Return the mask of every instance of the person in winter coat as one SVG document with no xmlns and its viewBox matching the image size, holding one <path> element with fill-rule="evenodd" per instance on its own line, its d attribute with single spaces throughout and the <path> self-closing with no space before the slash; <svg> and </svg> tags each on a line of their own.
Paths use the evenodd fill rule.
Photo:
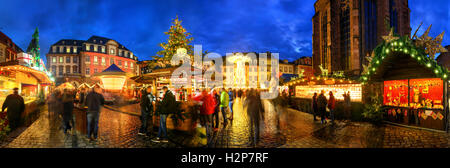
<svg viewBox="0 0 450 168">
<path fill-rule="evenodd" d="M 159 112 L 160 118 L 160 123 L 157 137 L 152 141 L 157 142 L 164 142 L 164 143 L 168 142 L 167 130 L 166 125 L 166 120 L 169 114 L 174 113 L 176 109 L 176 102 L 175 97 L 171 91 L 169 90 L 167 86 L 163 86 L 164 96 L 160 106 L 160 108 L 161 108 Z"/>
<path fill-rule="evenodd" d="M 147 133 L 147 126 L 148 122 L 147 122 L 150 115 L 150 111 L 152 108 L 152 101 L 151 103 L 146 90 L 147 89 L 143 89 L 141 92 L 140 109 L 141 107 L 141 117 L 140 115 L 141 124 L 140 131 L 139 129 L 138 135 L 146 135 Z"/>
<path fill-rule="evenodd" d="M 13 94 L 8 95 L 5 100 L 2 106 L 2 113 L 4 112 L 7 107 L 7 119 L 8 119 L 11 130 L 13 130 L 17 128 L 20 124 L 21 116 L 25 109 L 24 99 L 18 94 L 18 88 L 14 88 L 13 90 Z"/>
<path fill-rule="evenodd" d="M 253 145 L 255 145 L 258 143 L 260 136 L 260 124 L 261 118 L 264 122 L 264 110 L 260 96 L 258 92 L 257 92 L 253 89 L 252 89 L 247 92 L 247 98 L 245 104 L 247 107 L 247 111 L 250 121 L 250 134 L 252 135 L 253 139 Z"/>
<path fill-rule="evenodd" d="M 87 114 L 86 112 L 87 118 L 87 133 L 88 133 L 87 137 L 92 141 L 96 140 L 98 136 L 98 124 L 100 117 L 101 106 L 105 105 L 105 100 L 102 94 L 101 95 L 102 91 L 100 87 L 94 87 L 91 92 L 87 94 L 85 99 L 84 106 L 87 106 Z M 95 137 L 92 137 L 92 133 L 93 135 Z"/>
<path fill-rule="evenodd" d="M 325 94 L 325 91 L 322 90 L 320 95 L 319 96 L 317 101 L 318 109 L 319 113 L 321 117 L 321 123 L 323 124 L 327 122 L 326 119 L 326 113 L 327 99 L 324 94 Z"/>
<path fill-rule="evenodd" d="M 200 118 L 202 125 L 204 125 L 206 129 L 207 141 L 208 146 L 209 148 L 212 144 L 212 114 L 214 113 L 216 104 L 215 99 L 214 99 L 212 94 L 208 94 L 208 93 L 205 88 L 205 90 L 203 90 L 201 95 L 194 97 L 193 100 L 198 102 L 202 102 L 202 104 L 200 110 Z"/>
<path fill-rule="evenodd" d="M 221 89 L 220 100 L 220 107 L 222 114 L 224 122 L 224 126 L 226 126 L 228 122 L 226 113 L 227 113 L 228 108 L 229 104 L 229 96 L 225 89 L 223 88 Z"/>
<path fill-rule="evenodd" d="M 215 89 L 212 90 L 212 95 L 214 99 L 216 104 L 215 103 L 215 108 L 214 112 L 212 116 L 213 121 L 213 125 L 214 131 L 218 131 L 219 123 L 219 119 L 220 103 L 220 97 L 217 90 Z"/>
<path fill-rule="evenodd" d="M 330 111 L 330 117 L 332 121 L 333 124 L 334 122 L 334 115 L 335 105 L 336 101 L 332 91 L 330 91 L 329 94 L 330 97 L 328 101 L 328 108 Z"/>
<path fill-rule="evenodd" d="M 64 89 L 64 92 L 62 97 L 63 109 L 63 115 L 62 113 L 63 123 L 64 133 L 67 133 L 68 130 L 71 130 L 72 134 L 75 132 L 71 129 L 74 127 L 73 114 L 74 102 L 73 95 L 70 90 Z M 72 122 L 72 126 L 71 124 Z"/>
</svg>

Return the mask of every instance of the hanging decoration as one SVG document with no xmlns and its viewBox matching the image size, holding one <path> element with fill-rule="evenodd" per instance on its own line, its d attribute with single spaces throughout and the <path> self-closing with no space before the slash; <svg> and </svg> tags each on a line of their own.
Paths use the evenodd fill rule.
<svg viewBox="0 0 450 168">
<path fill-rule="evenodd" d="M 421 36 L 417 37 L 415 33 L 412 39 L 406 36 L 402 37 L 396 36 L 391 29 L 391 31 L 388 36 L 383 36 L 384 41 L 375 48 L 370 58 L 365 58 L 370 62 L 366 65 L 363 64 L 363 72 L 360 78 L 362 84 L 366 84 L 372 74 L 376 73 L 377 68 L 381 65 L 384 59 L 389 55 L 394 52 L 401 52 L 409 55 L 416 60 L 419 64 L 431 69 L 435 73 L 436 77 L 438 77 L 444 80 L 448 80 L 449 73 L 448 69 L 439 65 L 434 58 L 434 55 L 440 52 L 447 52 L 447 50 L 440 45 L 442 41 L 443 33 L 434 39 L 428 36 L 430 26 L 426 32 Z"/>
<path fill-rule="evenodd" d="M 413 35 L 412 40 L 414 40 L 414 44 L 418 47 L 422 48 L 425 52 L 430 58 L 435 59 L 435 56 L 437 53 L 448 52 L 446 48 L 444 48 L 441 44 L 443 40 L 443 37 L 445 33 L 444 31 L 439 35 L 435 38 L 429 37 L 428 35 L 431 29 L 432 25 L 429 26 L 422 36 L 418 37 L 417 38 L 416 34 L 422 23 L 421 24 L 416 31 L 417 32 Z"/>
</svg>

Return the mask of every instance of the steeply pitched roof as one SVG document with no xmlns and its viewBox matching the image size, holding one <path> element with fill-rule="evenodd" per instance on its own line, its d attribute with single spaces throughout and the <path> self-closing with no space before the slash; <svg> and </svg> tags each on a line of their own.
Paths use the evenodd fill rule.
<svg viewBox="0 0 450 168">
<path fill-rule="evenodd" d="M 5 44 L 6 45 L 7 45 L 9 40 L 11 46 L 7 46 L 12 48 L 18 53 L 23 52 L 23 50 L 16 44 L 11 40 L 13 39 L 10 39 L 7 35 L 0 31 L 0 42 Z"/>
<path fill-rule="evenodd" d="M 78 46 L 82 46 L 82 44 L 86 41 L 81 40 L 67 39 L 62 39 L 60 40 L 56 43 L 52 45 L 67 45 Z"/>
<path fill-rule="evenodd" d="M 118 66 L 113 63 L 112 65 L 103 71 L 101 72 L 125 72 L 118 67 Z"/>
<path fill-rule="evenodd" d="M 108 38 L 107 38 L 94 35 L 95 36 L 91 36 L 86 42 L 96 44 L 105 45 L 108 41 L 113 40 Z M 127 49 L 127 48 L 118 42 L 116 41 L 119 45 L 119 49 L 123 49 L 129 51 L 131 51 Z"/>
</svg>

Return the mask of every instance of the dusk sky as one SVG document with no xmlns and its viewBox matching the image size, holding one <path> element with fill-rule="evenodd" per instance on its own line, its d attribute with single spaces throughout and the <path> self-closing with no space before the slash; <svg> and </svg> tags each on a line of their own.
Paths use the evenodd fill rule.
<svg viewBox="0 0 450 168">
<path fill-rule="evenodd" d="M 87 40 L 92 34 L 113 39 L 124 45 L 138 56 L 140 60 L 148 60 L 160 50 L 159 43 L 167 41 L 168 36 L 164 34 L 169 28 L 173 18 L 177 15 L 183 21 L 182 25 L 190 32 L 194 38 L 193 44 L 203 44 L 203 49 L 223 55 L 228 52 L 245 52 L 249 51 L 262 52 L 268 51 L 280 53 L 280 59 L 287 59 L 292 61 L 302 56 L 312 56 L 312 24 L 311 19 L 314 14 L 314 0 L 206 0 L 202 1 L 178 0 L 150 1 L 88 0 L 38 0 L 0 0 L 0 30 L 7 35 L 25 51 L 35 28 L 39 27 L 40 33 L 41 56 L 45 61 L 45 56 L 49 50 L 49 46 L 61 39 L 70 39 Z M 414 32 L 422 20 L 424 24 L 418 34 L 423 33 L 429 25 L 433 24 L 430 34 L 433 38 L 445 30 L 443 46 L 450 45 L 450 2 L 446 0 L 409 0 L 409 5 L 411 9 L 411 26 Z"/>
</svg>

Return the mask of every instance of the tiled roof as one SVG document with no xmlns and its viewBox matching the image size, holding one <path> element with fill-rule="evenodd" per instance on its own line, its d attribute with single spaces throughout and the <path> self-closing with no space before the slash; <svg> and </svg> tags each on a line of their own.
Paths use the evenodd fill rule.
<svg viewBox="0 0 450 168">
<path fill-rule="evenodd" d="M 82 46 L 82 44 L 86 41 L 81 40 L 67 39 L 62 39 L 60 40 L 56 43 L 52 45 L 65 45 L 78 46 Z"/>
<path fill-rule="evenodd" d="M 104 45 L 109 41 L 113 39 L 111 39 L 107 38 L 94 35 L 95 36 L 91 36 L 86 42 L 95 44 Z M 119 45 L 119 47 L 117 48 L 122 49 L 127 51 L 131 51 L 129 50 L 124 46 L 118 42 L 116 41 Z"/>
</svg>

